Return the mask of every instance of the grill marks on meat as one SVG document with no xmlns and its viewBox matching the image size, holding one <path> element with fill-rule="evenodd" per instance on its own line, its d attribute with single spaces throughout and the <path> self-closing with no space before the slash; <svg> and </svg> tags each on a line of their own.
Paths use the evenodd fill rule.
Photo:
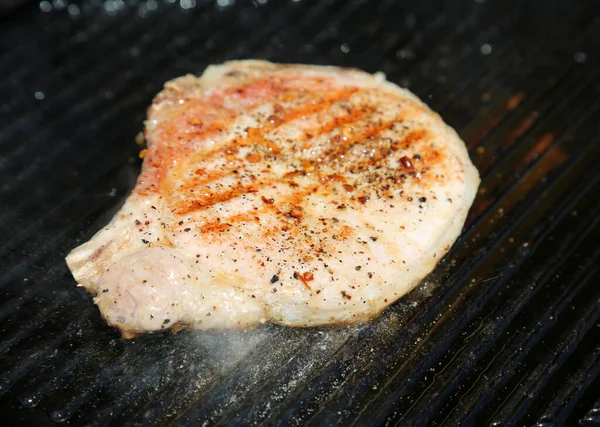
<svg viewBox="0 0 600 427">
<path fill-rule="evenodd" d="M 322 108 L 302 108 L 292 111 L 274 124 L 269 118 L 261 132 L 255 128 L 248 128 L 245 132 L 248 136 L 236 139 L 221 148 L 198 152 L 179 170 L 186 171 L 193 170 L 195 163 L 202 164 L 219 157 L 225 161 L 205 176 L 187 178 L 181 184 L 182 174 L 177 174 L 172 181 L 178 182 L 179 188 L 169 187 L 169 193 L 184 193 L 183 200 L 177 207 L 177 213 L 181 215 L 197 210 L 204 209 L 213 204 L 225 202 L 246 193 L 255 193 L 276 183 L 294 183 L 288 179 L 298 175 L 317 174 L 320 184 L 326 184 L 329 180 L 323 180 L 319 170 L 321 165 L 328 167 L 334 163 L 338 178 L 358 170 L 386 167 L 382 163 L 391 152 L 385 141 L 378 139 L 379 134 L 389 129 L 393 124 L 402 122 L 401 115 L 385 121 L 379 118 L 377 122 L 368 121 L 361 123 L 357 121 L 368 113 L 371 119 L 376 113 L 376 105 L 366 104 L 356 106 L 345 102 L 343 108 L 347 114 L 341 117 L 335 116 L 324 125 L 308 129 L 291 144 L 287 141 L 280 149 L 275 142 L 264 135 L 294 119 L 302 120 L 303 114 L 316 114 L 325 108 L 331 108 L 335 101 L 343 98 L 340 95 L 323 99 L 317 93 L 310 103 Z M 248 175 L 248 155 L 239 155 L 240 147 L 250 147 L 251 153 L 255 153 L 259 149 L 261 162 L 249 162 L 259 164 L 253 168 L 262 179 L 255 179 L 256 175 L 250 175 L 251 183 L 243 186 L 240 181 L 213 192 L 214 185 L 222 178 L 226 178 L 236 174 L 243 178 L 242 168 Z M 322 151 L 321 157 L 298 161 L 294 156 L 296 149 L 309 150 L 317 144 L 315 135 L 322 139 L 330 132 L 335 132 L 326 142 L 327 147 Z M 264 163 L 270 161 L 289 162 L 294 169 L 282 177 L 264 168 Z M 363 151 L 370 151 L 368 156 L 348 156 L 348 152 L 360 142 L 364 145 Z M 307 195 L 318 188 L 313 188 L 303 191 L 299 190 L 284 200 L 288 202 L 299 199 L 299 195 Z M 406 141 L 417 140 L 412 133 L 407 136 Z M 373 101 L 390 102 L 390 99 Z M 375 147 L 383 143 L 385 147 Z M 388 171 L 394 175 L 396 171 Z M 202 194 L 198 195 L 198 188 Z"/>
<path fill-rule="evenodd" d="M 294 326 L 351 323 L 371 318 L 416 285 L 428 273 L 457 237 L 480 180 L 461 140 L 415 96 L 381 79 L 358 71 L 328 67 L 276 65 L 261 61 L 238 61 L 210 67 L 200 79 L 188 75 L 167 83 L 150 108 L 146 129 L 148 145 L 137 187 L 112 222 L 89 242 L 74 250 L 67 259 L 77 281 L 98 296 L 94 299 L 108 322 L 119 327 L 127 337 L 145 331 L 186 326 L 200 329 L 249 327 L 268 321 Z"/>
</svg>

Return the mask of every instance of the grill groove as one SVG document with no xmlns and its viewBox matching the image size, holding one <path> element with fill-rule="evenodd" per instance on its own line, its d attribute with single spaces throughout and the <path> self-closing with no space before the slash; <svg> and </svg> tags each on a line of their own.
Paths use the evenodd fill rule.
<svg viewBox="0 0 600 427">
<path fill-rule="evenodd" d="M 51 425 L 54 420 L 79 425 L 305 424 L 498 425 L 598 425 L 600 408 L 597 395 L 600 347 L 594 333 L 598 325 L 598 257 L 599 175 L 595 169 L 599 148 L 600 64 L 592 53 L 599 42 L 600 9 L 590 1 L 566 7 L 557 1 L 518 2 L 510 7 L 499 0 L 454 2 L 451 7 L 437 1 L 273 1 L 239 2 L 222 7 L 212 0 L 198 0 L 191 9 L 184 9 L 185 2 L 80 1 L 77 16 L 55 2 L 51 12 L 41 12 L 35 1 L 0 19 L 0 125 L 0 229 L 6 236 L 0 249 L 0 354 L 0 408 L 18 424 Z M 369 325 L 342 329 L 293 330 L 272 326 L 240 334 L 206 333 L 156 334 L 126 342 L 102 322 L 88 295 L 75 288 L 62 259 L 68 250 L 87 238 L 114 212 L 135 181 L 137 147 L 130 143 L 141 126 L 146 106 L 165 80 L 186 72 L 200 72 L 208 63 L 243 57 L 258 57 L 287 62 L 331 63 L 384 71 L 390 79 L 410 87 L 459 131 L 483 177 L 482 187 L 461 238 L 427 281 Z"/>
</svg>

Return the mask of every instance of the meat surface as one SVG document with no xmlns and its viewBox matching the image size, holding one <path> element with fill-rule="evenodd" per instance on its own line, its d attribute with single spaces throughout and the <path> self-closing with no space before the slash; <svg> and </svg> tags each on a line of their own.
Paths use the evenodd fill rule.
<svg viewBox="0 0 600 427">
<path fill-rule="evenodd" d="M 200 329 L 250 328 L 268 321 L 289 326 L 311 326 L 368 321 L 415 286 L 429 273 L 458 237 L 479 184 L 479 177 L 459 136 L 411 93 L 387 82 L 381 74 L 371 75 L 358 70 L 329 67 L 275 64 L 251 60 L 209 66 L 200 78 L 189 75 L 169 81 L 153 101 L 145 126 L 147 145 L 141 173 L 135 188 L 113 220 L 90 240 L 72 251 L 66 260 L 78 284 L 90 291 L 104 318 L 128 337 L 144 332 L 185 327 Z"/>
</svg>

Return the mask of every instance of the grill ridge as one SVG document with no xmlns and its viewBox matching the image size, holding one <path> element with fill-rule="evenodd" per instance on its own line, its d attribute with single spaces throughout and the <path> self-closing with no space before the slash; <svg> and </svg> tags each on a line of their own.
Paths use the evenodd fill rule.
<svg viewBox="0 0 600 427">
<path fill-rule="evenodd" d="M 510 422 L 516 422 L 521 419 L 529 406 L 532 402 L 533 397 L 538 393 L 548 380 L 548 373 L 553 374 L 565 361 L 573 352 L 580 341 L 579 335 L 585 335 L 594 325 L 600 316 L 600 308 L 598 308 L 597 302 L 592 299 L 583 309 L 580 315 L 583 320 L 581 324 L 561 336 L 561 341 L 562 351 L 550 358 L 546 359 L 536 367 L 534 371 L 529 377 L 526 385 L 521 383 L 519 388 L 514 391 L 509 400 L 506 401 L 500 411 L 494 416 L 495 422 L 501 422 L 507 418 Z M 520 389 L 523 389 L 523 395 L 520 395 Z M 589 274 L 588 278 L 593 275 Z"/>
<path fill-rule="evenodd" d="M 470 366 L 474 365 L 476 360 L 469 361 L 468 358 L 479 359 L 479 358 L 482 353 L 485 354 L 500 334 L 513 320 L 521 311 L 523 303 L 520 304 L 521 308 L 517 306 L 517 310 L 510 313 L 508 318 L 505 318 L 506 314 L 503 315 L 504 319 L 500 325 L 494 325 L 496 336 L 492 336 L 488 339 L 492 341 L 488 343 L 488 348 L 486 348 L 479 343 L 473 344 L 472 346 L 474 351 L 462 353 L 467 355 L 463 357 L 467 358 L 460 366 L 460 374 L 456 375 L 456 379 L 460 381 L 468 372 L 464 372 Z M 442 398 L 440 395 L 438 398 L 441 402 L 428 407 L 425 403 L 427 399 L 434 391 L 429 393 L 429 395 L 425 397 L 425 395 L 419 400 L 420 404 L 418 410 L 426 412 L 427 418 L 431 418 L 435 414 L 437 409 L 441 406 L 442 401 L 441 400 Z M 450 376 L 453 374 L 448 374 L 447 382 L 443 388 L 449 395 L 453 390 L 448 388 L 448 383 L 457 382 Z M 564 301 L 569 301 L 574 295 L 567 292 L 561 295 L 568 298 Z M 423 417 L 423 413 L 414 414 L 412 420 Z M 563 310 L 559 307 L 554 311 L 549 309 L 548 312 L 560 313 Z M 536 294 L 531 293 L 525 301 L 530 301 L 528 300 Z M 407 418 L 409 419 L 401 418 L 406 422 L 411 422 L 411 417 Z M 472 340 L 476 340 L 480 337 L 476 336 L 470 337 Z M 502 352 L 500 355 L 495 356 L 494 361 L 495 361 L 497 357 L 501 357 Z M 557 270 L 557 268 L 553 268 L 551 271 L 553 272 Z M 489 331 L 482 331 L 481 334 L 487 333 Z M 474 415 L 474 412 L 470 412 L 470 414 Z M 558 264 L 557 267 L 561 266 L 561 264 Z M 429 387 L 434 387 L 432 382 L 432 385 Z M 562 307 L 564 310 L 564 303 Z M 544 282 L 541 279 L 540 282 Z M 553 309 L 553 306 L 549 307 Z"/>
<path fill-rule="evenodd" d="M 13 44 L 0 43 L 0 70 L 6 77 L 0 84 L 0 177 L 0 228 L 6 235 L 0 250 L 0 320 L 0 406 L 8 418 L 41 425 L 63 420 L 74 425 L 195 425 L 203 421 L 218 425 L 379 424 L 449 425 L 460 424 L 595 425 L 600 408 L 597 398 L 599 348 L 593 334 L 598 323 L 597 290 L 598 179 L 594 161 L 598 156 L 598 62 L 592 53 L 600 19 L 598 6 L 582 2 L 564 7 L 559 1 L 520 3 L 507 7 L 501 0 L 460 1 L 450 7 L 438 2 L 295 1 L 239 2 L 219 8 L 213 0 L 198 0 L 194 8 L 182 10 L 183 2 L 158 1 L 154 12 L 143 2 L 129 1 L 113 16 L 105 13 L 103 1 L 83 0 L 76 18 L 65 9 L 42 13 L 34 2 L 0 18 L 0 40 L 16 39 Z M 426 282 L 371 323 L 347 329 L 290 330 L 273 326 L 241 334 L 203 333 L 157 334 L 124 341 L 105 325 L 85 292 L 76 289 L 62 259 L 66 252 L 93 232 L 129 191 L 137 166 L 127 163 L 138 148 L 126 143 L 139 129 L 146 106 L 165 80 L 185 72 L 199 72 L 209 63 L 239 57 L 262 57 L 285 62 L 331 63 L 387 72 L 388 78 L 411 88 L 460 131 L 483 178 L 483 187 L 460 239 Z M 32 96 L 38 89 L 46 95 L 42 101 Z M 96 59 L 110 51 L 107 61 Z"/>
<path fill-rule="evenodd" d="M 583 363 L 579 366 L 574 374 L 570 373 L 562 387 L 556 392 L 554 398 L 546 405 L 535 426 L 545 423 L 547 425 L 559 425 L 565 422 L 565 419 L 573 409 L 575 403 L 579 400 L 595 378 L 600 374 L 599 350 L 597 345 L 591 353 L 587 355 Z"/>
<path fill-rule="evenodd" d="M 470 400 L 460 399 L 459 406 L 455 407 L 452 418 L 443 421 L 452 423 L 461 421 L 459 422 L 467 422 L 462 418 L 468 415 L 471 417 L 475 417 L 482 408 L 482 406 L 487 404 L 494 392 L 498 390 L 502 386 L 503 382 L 499 382 L 494 387 L 490 387 L 478 394 L 474 392 L 470 395 Z M 538 291 L 545 282 L 541 279 L 537 279 L 537 285 L 533 288 Z M 496 360 L 501 354 L 495 354 L 490 362 L 490 364 L 497 361 Z M 508 376 L 497 375 L 497 377 L 502 381 L 506 381 Z M 483 375 L 491 368 L 488 364 L 484 371 L 480 372 L 479 375 Z M 572 300 L 572 295 L 568 297 Z M 556 271 L 553 268 L 552 271 Z M 464 406 L 468 404 L 469 406 Z"/>
<path fill-rule="evenodd" d="M 76 354 L 65 362 L 60 368 L 46 372 L 46 375 L 40 379 L 34 378 L 39 384 L 35 382 L 19 395 L 22 404 L 27 407 L 34 407 L 38 405 L 45 395 L 49 393 L 54 389 L 60 388 L 70 376 L 74 374 L 83 365 L 90 360 L 98 349 L 94 347 L 84 347 L 77 350 Z"/>
<path fill-rule="evenodd" d="M 501 175 L 500 165 L 504 165 L 505 170 L 511 166 L 507 161 L 510 152 L 504 156 L 499 158 L 490 170 L 486 171 L 482 178 L 482 184 L 487 189 L 492 184 L 500 183 L 504 185 L 501 192 L 499 191 L 495 198 L 495 202 L 485 209 L 482 213 L 477 215 L 472 219 L 467 221 L 469 231 L 464 236 L 459 239 L 459 242 L 473 241 L 472 234 L 484 221 L 489 219 L 491 213 L 497 210 L 516 189 L 520 184 L 520 180 L 514 178 L 509 181 L 497 179 L 491 183 L 486 182 L 493 174 Z M 527 164 L 525 169 L 522 172 L 522 176 L 531 171 L 543 159 L 540 157 Z M 554 122 L 547 119 L 549 124 Z M 528 151 L 526 148 L 519 151 Z M 450 254 L 453 254 L 451 249 Z M 528 143 L 531 144 L 533 140 Z"/>
</svg>

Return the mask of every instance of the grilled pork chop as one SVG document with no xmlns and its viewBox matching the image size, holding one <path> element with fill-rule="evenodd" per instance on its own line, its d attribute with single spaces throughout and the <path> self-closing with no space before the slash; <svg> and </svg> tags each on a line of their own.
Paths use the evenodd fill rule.
<svg viewBox="0 0 600 427">
<path fill-rule="evenodd" d="M 138 183 L 116 217 L 91 240 L 72 251 L 66 260 L 77 282 L 91 292 L 104 318 L 129 338 L 137 333 L 170 328 L 248 328 L 268 321 L 293 327 L 353 323 L 372 318 L 418 284 L 445 254 L 459 234 L 479 183 L 478 175 L 459 136 L 414 95 L 386 81 L 382 75 L 370 75 L 354 69 L 296 65 L 278 65 L 262 61 L 237 61 L 209 67 L 200 78 L 189 75 L 169 81 L 153 101 L 146 124 L 147 149 Z"/>
</svg>

